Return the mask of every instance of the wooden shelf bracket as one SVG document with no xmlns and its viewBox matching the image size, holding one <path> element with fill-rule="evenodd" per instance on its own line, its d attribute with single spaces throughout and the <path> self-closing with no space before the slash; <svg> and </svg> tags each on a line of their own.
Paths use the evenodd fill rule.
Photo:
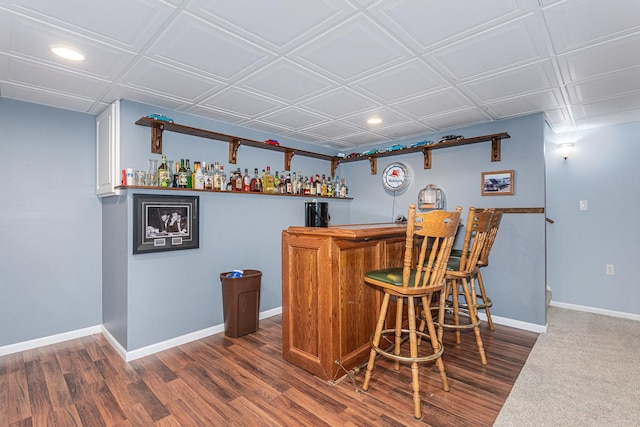
<svg viewBox="0 0 640 427">
<path fill-rule="evenodd" d="M 285 159 L 284 166 L 286 171 L 290 171 L 291 169 L 291 161 L 295 153 L 295 151 L 287 148 L 285 151 L 284 155 Z"/>
<path fill-rule="evenodd" d="M 229 163 L 232 164 L 237 164 L 237 153 L 238 149 L 241 144 L 241 140 L 237 138 L 232 138 L 229 144 Z"/>
<path fill-rule="evenodd" d="M 497 162 L 501 160 L 501 139 L 498 135 L 498 137 L 494 137 L 492 138 L 491 159 L 492 162 Z"/>
<path fill-rule="evenodd" d="M 370 156 L 368 157 L 370 164 L 371 170 L 371 174 L 373 175 L 377 174 L 377 158 L 372 156 Z"/>
<path fill-rule="evenodd" d="M 152 133 L 151 144 L 151 152 L 155 154 L 162 154 L 162 137 L 164 126 L 162 123 L 151 126 Z"/>
<path fill-rule="evenodd" d="M 426 169 L 431 169 L 432 161 L 432 152 L 431 148 L 424 148 L 423 151 L 424 159 L 424 163 L 423 168 Z"/>
</svg>

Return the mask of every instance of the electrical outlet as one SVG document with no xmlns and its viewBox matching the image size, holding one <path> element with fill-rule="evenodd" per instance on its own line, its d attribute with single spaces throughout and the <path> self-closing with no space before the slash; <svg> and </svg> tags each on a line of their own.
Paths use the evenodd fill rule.
<svg viewBox="0 0 640 427">
<path fill-rule="evenodd" d="M 615 275 L 615 269 L 613 264 L 606 264 L 606 274 L 609 275 Z"/>
<path fill-rule="evenodd" d="M 583 211 L 584 211 L 588 210 L 588 201 L 586 200 L 580 200 L 579 205 L 579 209 Z"/>
</svg>

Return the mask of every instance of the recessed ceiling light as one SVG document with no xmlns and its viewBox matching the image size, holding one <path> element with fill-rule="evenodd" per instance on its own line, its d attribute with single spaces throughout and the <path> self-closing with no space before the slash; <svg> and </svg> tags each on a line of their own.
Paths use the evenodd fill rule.
<svg viewBox="0 0 640 427">
<path fill-rule="evenodd" d="M 73 49 L 65 47 L 57 46 L 51 47 L 51 52 L 60 57 L 66 59 L 74 61 L 84 61 L 86 57 L 79 52 Z"/>
<path fill-rule="evenodd" d="M 367 120 L 368 125 L 369 124 L 380 124 L 382 121 L 382 119 L 378 118 L 371 118 Z"/>
</svg>

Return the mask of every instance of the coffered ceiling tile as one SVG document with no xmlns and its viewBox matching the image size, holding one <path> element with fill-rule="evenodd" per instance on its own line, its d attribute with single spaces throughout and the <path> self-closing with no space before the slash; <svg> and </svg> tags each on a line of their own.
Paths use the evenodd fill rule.
<svg viewBox="0 0 640 427">
<path fill-rule="evenodd" d="M 136 88 L 119 85 L 115 85 L 109 89 L 104 97 L 109 103 L 113 102 L 118 99 L 135 99 L 137 102 L 161 106 L 164 108 L 176 110 L 182 110 L 185 105 L 184 100 L 180 99 L 176 99 L 159 93 L 156 93 Z"/>
<path fill-rule="evenodd" d="M 614 114 L 617 111 L 627 111 L 636 110 L 640 102 L 640 91 L 631 93 L 607 99 L 575 106 L 574 111 L 578 119 Z"/>
<path fill-rule="evenodd" d="M 558 3 L 543 10 L 550 34 L 556 53 L 563 53 L 569 50 L 577 49 L 585 46 L 625 35 L 640 29 L 640 3 L 636 0 L 582 0 L 577 1 Z"/>
<path fill-rule="evenodd" d="M 341 117 L 376 107 L 378 105 L 370 100 L 345 87 L 340 87 L 331 91 L 323 93 L 306 101 L 299 102 L 299 105 L 326 115 L 335 118 Z"/>
<path fill-rule="evenodd" d="M 280 135 L 287 132 L 291 132 L 291 129 L 286 128 L 269 123 L 264 122 L 259 120 L 250 120 L 252 121 L 243 122 L 241 126 L 245 127 L 263 132 L 273 135 Z"/>
<path fill-rule="evenodd" d="M 394 106 L 415 118 L 420 119 L 430 116 L 468 108 L 472 106 L 456 89 L 446 89 L 439 92 L 418 97 L 410 100 L 401 102 Z"/>
<path fill-rule="evenodd" d="M 624 123 L 640 122 L 640 108 L 623 112 L 617 112 L 613 114 L 582 119 L 576 120 L 577 125 L 579 129 L 591 129 L 606 126 L 611 126 Z"/>
<path fill-rule="evenodd" d="M 278 60 L 245 79 L 240 83 L 244 86 L 261 92 L 276 99 L 286 102 L 294 102 L 303 97 L 307 97 L 330 89 L 335 84 L 319 75 L 303 68 L 287 60 Z"/>
<path fill-rule="evenodd" d="M 640 67 L 631 69 L 627 72 L 609 74 L 603 77 L 579 83 L 567 85 L 567 90 L 573 103 L 582 103 L 630 93 L 640 91 Z"/>
<path fill-rule="evenodd" d="M 328 122 L 328 120 L 316 114 L 293 107 L 288 107 L 260 117 L 260 121 L 266 122 L 296 130 Z"/>
<path fill-rule="evenodd" d="M 226 80 L 249 74 L 251 71 L 255 71 L 267 61 L 273 58 L 272 54 L 229 33 L 218 29 L 188 14 L 182 14 L 165 29 L 164 33 L 157 38 L 148 52 L 149 55 L 161 61 L 168 61 L 181 68 L 189 67 L 193 70 Z"/>
<path fill-rule="evenodd" d="M 175 67 L 165 63 L 152 60 L 148 58 L 143 58 L 130 69 L 120 81 L 121 84 L 150 91 L 160 92 L 164 92 L 176 98 L 180 98 L 190 102 L 194 102 L 202 98 L 204 94 L 208 93 L 223 86 L 222 84 L 211 79 Z"/>
<path fill-rule="evenodd" d="M 547 49 L 536 20 L 532 14 L 524 18 L 515 20 L 446 47 L 423 57 L 427 62 L 458 81 L 475 78 L 538 61 L 548 57 Z"/>
<path fill-rule="evenodd" d="M 0 53 L 0 75 L 2 79 L 10 83 L 42 89 L 69 95 L 72 97 L 78 97 L 90 99 L 98 97 L 108 88 L 110 83 L 107 81 L 88 76 L 62 69 L 52 67 L 33 61 L 13 57 Z"/>
<path fill-rule="evenodd" d="M 568 83 L 599 76 L 608 73 L 640 66 L 640 34 L 635 35 L 614 40 L 610 42 L 602 44 L 557 56 L 558 63 L 562 73 L 564 81 Z"/>
<path fill-rule="evenodd" d="M 336 144 L 341 143 L 343 148 L 354 147 L 354 152 L 362 152 L 363 150 L 357 148 L 363 146 L 383 143 L 392 141 L 392 139 L 384 136 L 373 133 L 367 132 L 362 132 L 339 138 L 333 140 Z"/>
<path fill-rule="evenodd" d="M 123 47 L 131 48 L 136 50 L 140 49 L 157 30 L 163 26 L 175 8 L 165 3 L 153 0 L 65 1 L 15 0 L 11 2 L 16 10 L 57 26 L 63 25 L 92 38 L 96 38 L 108 42 L 114 42 Z"/>
<path fill-rule="evenodd" d="M 413 136 L 424 135 L 433 132 L 437 129 L 415 121 L 410 121 L 376 129 L 376 133 L 392 140 L 402 139 Z"/>
<path fill-rule="evenodd" d="M 40 61 L 50 66 L 68 69 L 78 73 L 86 73 L 98 78 L 109 79 L 115 79 L 134 57 L 132 53 L 80 36 L 75 33 L 67 31 L 16 15 L 9 14 L 0 10 L 0 25 L 3 29 L 3 34 L 11 34 L 11 37 L 0 37 L 0 51 L 18 57 Z M 60 45 L 74 48 L 85 55 L 86 60 L 78 62 L 69 61 L 55 56 L 49 49 L 56 45 Z"/>
<path fill-rule="evenodd" d="M 203 106 L 226 111 L 249 118 L 254 118 L 276 109 L 284 107 L 285 104 L 276 101 L 272 99 L 234 87 L 229 87 L 200 102 Z"/>
<path fill-rule="evenodd" d="M 438 90 L 444 88 L 448 83 L 418 59 L 412 60 L 381 71 L 372 75 L 351 83 L 350 86 L 366 92 L 378 100 L 385 103 L 392 103 L 427 92 Z"/>
<path fill-rule="evenodd" d="M 481 103 L 492 101 L 503 98 L 511 97 L 519 94 L 538 91 L 557 87 L 558 83 L 553 66 L 549 60 L 545 60 L 517 68 L 459 85 L 460 88 L 465 89 L 477 100 Z"/>
<path fill-rule="evenodd" d="M 304 37 L 308 37 L 330 28 L 340 19 L 351 13 L 356 9 L 346 2 L 335 0 L 317 0 L 305 2 L 303 6 L 299 0 L 236 0 L 232 1 L 222 0 L 198 0 L 189 4 L 188 9 L 207 20 L 249 38 L 257 43 L 280 49 L 294 45 Z"/>
<path fill-rule="evenodd" d="M 348 123 L 362 130 L 363 129 L 375 132 L 379 129 L 411 121 L 411 119 L 392 108 L 384 107 L 376 107 L 378 108 L 368 110 L 347 116 L 341 119 L 341 122 Z M 368 124 L 367 120 L 371 118 L 379 118 L 383 121 L 378 124 Z"/>
<path fill-rule="evenodd" d="M 313 40 L 291 54 L 290 57 L 302 62 L 314 69 L 319 70 L 324 73 L 329 73 L 345 82 L 358 77 L 407 60 L 411 56 L 409 51 L 376 24 L 363 15 L 357 15 L 356 17 L 346 22 L 320 37 Z"/>
<path fill-rule="evenodd" d="M 565 104 L 562 101 L 562 95 L 559 90 L 549 90 L 504 100 L 488 103 L 484 106 L 491 112 L 498 117 L 507 117 L 527 114 L 544 111 L 546 109 L 556 109 Z"/>
<path fill-rule="evenodd" d="M 0 92 L 3 97 L 11 98 L 43 105 L 54 106 L 65 105 L 69 109 L 76 111 L 88 112 L 94 103 L 91 99 L 56 92 L 49 90 L 44 90 L 40 88 L 31 87 L 13 83 L 5 82 L 0 79 Z"/>
<path fill-rule="evenodd" d="M 494 118 L 479 108 L 471 108 L 459 111 L 456 111 L 441 115 L 436 115 L 425 118 L 422 122 L 426 125 L 436 130 L 451 129 L 449 128 L 459 127 L 457 123 L 465 123 L 472 124 L 485 122 L 494 119 Z"/>
<path fill-rule="evenodd" d="M 337 122 L 333 122 L 331 123 L 327 123 L 317 126 L 315 126 L 304 129 L 305 133 L 313 134 L 330 139 L 334 139 L 343 137 L 349 135 L 355 134 L 361 132 L 355 128 L 343 123 Z"/>
<path fill-rule="evenodd" d="M 228 112 L 216 110 L 215 109 L 206 107 L 200 104 L 183 109 L 182 111 L 195 115 L 219 121 L 221 122 L 234 124 L 239 125 L 247 120 L 245 118 Z"/>
<path fill-rule="evenodd" d="M 370 9 L 371 13 L 392 29 L 400 37 L 423 53 L 427 48 L 432 48 L 443 42 L 451 42 L 470 35 L 472 30 L 476 31 L 488 28 L 508 19 L 512 19 L 531 9 L 530 3 L 522 0 L 486 0 L 481 2 L 473 0 L 453 1 L 434 1 L 426 2 L 422 0 L 394 0 L 379 2 Z"/>
</svg>

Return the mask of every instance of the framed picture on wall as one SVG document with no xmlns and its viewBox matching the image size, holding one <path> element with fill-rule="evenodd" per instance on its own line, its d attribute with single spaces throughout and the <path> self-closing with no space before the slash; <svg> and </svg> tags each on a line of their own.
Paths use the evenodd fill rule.
<svg viewBox="0 0 640 427">
<path fill-rule="evenodd" d="M 514 170 L 506 170 L 502 171 L 481 172 L 481 196 L 506 195 L 513 195 L 515 186 L 514 175 Z"/>
<path fill-rule="evenodd" d="M 145 253 L 199 248 L 199 196 L 175 196 L 134 194 L 133 199 L 133 254 L 140 254 Z"/>
</svg>

